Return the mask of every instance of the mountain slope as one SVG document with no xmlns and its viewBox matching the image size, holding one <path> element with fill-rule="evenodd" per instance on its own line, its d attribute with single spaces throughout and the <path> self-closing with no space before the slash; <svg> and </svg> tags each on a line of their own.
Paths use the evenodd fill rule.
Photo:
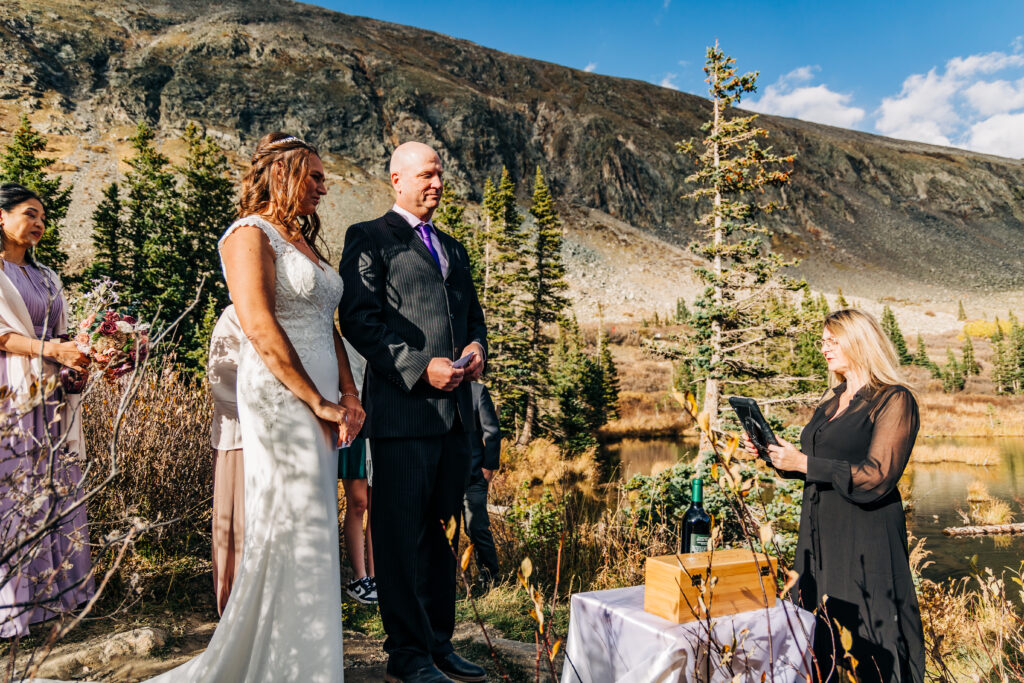
<svg viewBox="0 0 1024 683">
<path fill-rule="evenodd" d="M 683 199 L 690 162 L 675 153 L 675 141 L 697 135 L 710 106 L 701 98 L 636 81 L 607 77 L 506 54 L 442 35 L 283 1 L 154 3 L 8 0 L 0 9 L 0 122 L 8 132 L 18 111 L 29 111 L 33 121 L 51 134 L 78 189 L 76 242 L 85 255 L 87 214 L 117 169 L 112 152 L 125 155 L 124 140 L 137 120 L 146 119 L 168 135 L 197 120 L 242 162 L 258 136 L 282 128 L 316 143 L 324 154 L 334 185 L 325 214 L 330 239 L 338 246 L 343 226 L 383 210 L 389 203 L 385 169 L 389 151 L 401 140 L 418 138 L 437 148 L 456 187 L 471 197 L 506 165 L 517 179 L 529 179 L 536 165 L 545 170 L 569 220 L 568 256 L 573 287 L 582 295 L 640 308 L 645 300 L 662 310 L 677 296 L 694 292 L 693 280 L 681 275 L 692 261 L 684 249 L 694 235 L 695 206 Z M 785 195 L 792 208 L 777 217 L 777 247 L 803 259 L 800 269 L 815 286 L 875 298 L 884 296 L 944 298 L 1024 291 L 1024 162 L 902 141 L 766 115 L 762 120 L 776 149 L 797 155 L 796 174 Z"/>
</svg>

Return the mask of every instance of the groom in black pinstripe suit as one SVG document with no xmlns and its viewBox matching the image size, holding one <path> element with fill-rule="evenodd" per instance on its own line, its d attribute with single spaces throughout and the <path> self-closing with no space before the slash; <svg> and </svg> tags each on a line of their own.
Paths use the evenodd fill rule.
<svg viewBox="0 0 1024 683">
<path fill-rule="evenodd" d="M 431 219 L 442 192 L 441 159 L 428 146 L 410 141 L 396 148 L 390 167 L 396 205 L 381 218 L 349 227 L 340 266 L 345 288 L 338 315 L 344 336 L 367 361 L 363 395 L 367 416 L 363 434 L 370 438 L 373 466 L 371 520 L 380 611 L 387 638 L 383 647 L 388 654 L 387 680 L 413 683 L 486 680 L 484 669 L 455 655 L 450 641 L 455 623 L 456 566 L 442 527 L 453 515 L 458 520 L 471 457 L 467 431 L 474 428 L 470 382 L 482 373 L 486 351 L 486 327 L 471 277 L 468 256 L 462 244 L 433 227 Z M 454 361 L 471 354 L 468 366 L 456 368 Z"/>
</svg>

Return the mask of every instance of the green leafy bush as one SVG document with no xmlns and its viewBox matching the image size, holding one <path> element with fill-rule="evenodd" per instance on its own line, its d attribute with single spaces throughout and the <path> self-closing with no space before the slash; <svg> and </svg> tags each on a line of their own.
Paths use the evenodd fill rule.
<svg viewBox="0 0 1024 683">
<path fill-rule="evenodd" d="M 775 555 L 777 545 L 781 565 L 791 566 L 795 551 L 801 506 L 802 482 L 798 480 L 785 480 L 743 461 L 738 470 L 741 477 L 752 482 L 749 495 L 745 499 L 757 521 L 770 523 L 775 533 L 774 543 L 764 549 L 758 536 L 758 529 L 750 529 L 754 549 Z M 691 501 L 690 482 L 698 471 L 693 463 L 680 463 L 654 476 L 636 475 L 624 486 L 630 495 L 621 510 L 631 523 L 650 528 L 662 526 L 679 535 L 683 517 Z M 704 482 L 704 507 L 722 530 L 722 542 L 725 547 L 748 547 L 736 509 L 712 473 L 710 464 L 706 462 L 700 466 L 699 474 Z"/>
</svg>

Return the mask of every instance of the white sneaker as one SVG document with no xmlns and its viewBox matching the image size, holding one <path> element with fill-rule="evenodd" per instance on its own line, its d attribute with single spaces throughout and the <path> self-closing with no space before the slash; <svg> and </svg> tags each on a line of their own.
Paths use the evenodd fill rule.
<svg viewBox="0 0 1024 683">
<path fill-rule="evenodd" d="M 350 583 L 346 587 L 346 593 L 355 600 L 361 604 L 374 604 L 378 602 L 376 587 L 375 583 L 372 577 L 363 577 Z"/>
</svg>

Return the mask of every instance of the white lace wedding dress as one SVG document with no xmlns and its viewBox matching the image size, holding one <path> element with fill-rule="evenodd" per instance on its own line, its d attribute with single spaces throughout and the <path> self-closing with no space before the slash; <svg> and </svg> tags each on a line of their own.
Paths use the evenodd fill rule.
<svg viewBox="0 0 1024 683">
<path fill-rule="evenodd" d="M 282 682 L 339 683 L 343 680 L 342 634 L 337 485 L 337 449 L 311 410 L 272 375 L 250 343 L 244 339 L 240 350 L 236 392 L 242 433 L 245 480 L 245 530 L 242 563 L 224 613 L 206 651 L 190 662 L 155 679 L 160 682 L 258 683 Z M 253 215 L 235 222 L 221 238 L 222 242 L 241 225 L 260 227 L 267 235 L 276 257 L 275 314 L 320 394 L 331 400 L 339 400 L 338 369 L 333 337 L 334 313 L 340 301 L 343 286 L 340 276 L 325 262 L 319 268 L 265 220 Z"/>
<path fill-rule="evenodd" d="M 252 346 L 243 337 L 236 387 L 243 442 L 245 482 L 245 534 L 241 567 L 220 622 L 206 650 L 195 659 L 152 680 L 162 683 L 339 683 L 343 681 L 342 632 L 337 489 L 337 451 L 311 410 L 272 375 Z M 275 313 L 307 371 L 322 395 L 334 401 L 339 397 L 337 360 L 333 342 L 333 318 L 343 290 L 340 276 L 325 262 L 320 269 L 259 216 L 237 220 L 225 233 L 221 242 L 241 225 L 257 226 L 265 232 L 276 255 Z"/>
</svg>

